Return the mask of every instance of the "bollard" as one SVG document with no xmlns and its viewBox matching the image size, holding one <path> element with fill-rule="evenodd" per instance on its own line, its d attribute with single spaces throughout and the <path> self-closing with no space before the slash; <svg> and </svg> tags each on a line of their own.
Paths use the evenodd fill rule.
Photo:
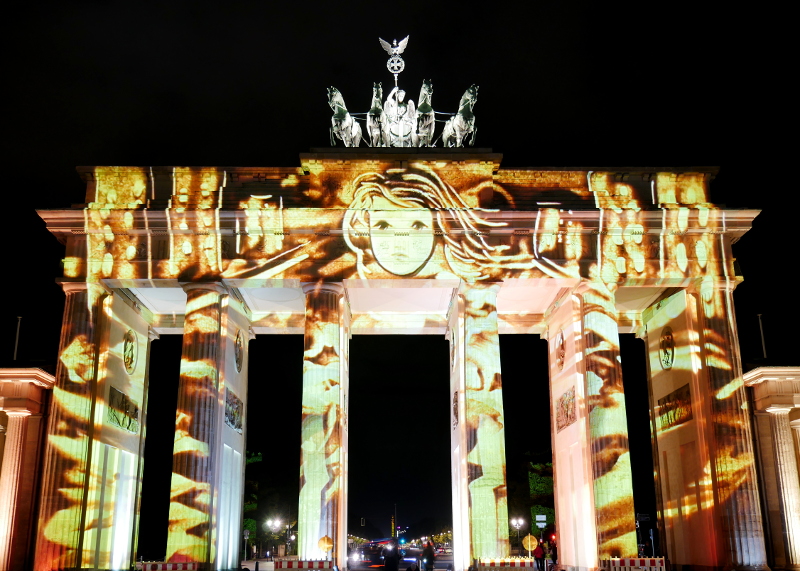
<svg viewBox="0 0 800 571">
<path fill-rule="evenodd" d="M 255 571 L 259 571 L 259 563 L 257 560 L 255 563 Z"/>
</svg>

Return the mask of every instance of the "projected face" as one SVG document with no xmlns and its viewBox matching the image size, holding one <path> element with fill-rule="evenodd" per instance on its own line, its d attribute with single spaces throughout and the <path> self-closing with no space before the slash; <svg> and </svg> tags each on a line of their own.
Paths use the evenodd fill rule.
<svg viewBox="0 0 800 571">
<path fill-rule="evenodd" d="M 385 198 L 376 198 L 372 204 L 377 210 L 370 213 L 370 238 L 373 252 L 378 263 L 390 273 L 400 276 L 413 274 L 423 266 L 433 251 L 434 244 L 433 227 L 434 223 L 432 213 L 428 210 L 398 210 Z"/>
<path fill-rule="evenodd" d="M 526 266 L 531 269 L 540 264 L 527 254 L 510 253 L 508 246 L 487 239 L 492 227 L 499 225 L 484 219 L 480 212 L 470 209 L 458 192 L 430 168 L 417 165 L 413 168 L 389 169 L 385 173 L 371 172 L 359 175 L 350 184 L 355 189 L 342 223 L 345 243 L 356 256 L 356 272 L 361 279 L 375 278 L 386 271 L 393 276 L 448 277 L 458 276 L 470 281 L 492 277 L 501 279 Z M 484 186 L 476 185 L 470 191 L 478 194 Z M 571 271 L 556 271 L 567 278 Z"/>
</svg>

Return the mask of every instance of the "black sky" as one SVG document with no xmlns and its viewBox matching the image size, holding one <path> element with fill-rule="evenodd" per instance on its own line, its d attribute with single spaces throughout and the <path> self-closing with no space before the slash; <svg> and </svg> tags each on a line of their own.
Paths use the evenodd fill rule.
<svg viewBox="0 0 800 571">
<path fill-rule="evenodd" d="M 415 100 L 423 77 L 434 81 L 433 107 L 452 112 L 466 87 L 479 83 L 477 144 L 504 153 L 503 166 L 722 166 L 712 186 L 712 203 L 763 210 L 750 233 L 733 247 L 746 280 L 734 293 L 745 363 L 796 364 L 787 317 L 793 310 L 782 303 L 796 248 L 789 219 L 796 192 L 765 171 L 763 143 L 747 137 L 728 59 L 737 44 L 726 35 L 726 15 L 696 3 L 638 3 L 635 7 L 597 2 L 486 3 L 470 9 L 465 3 L 425 2 L 92 2 L 27 2 L 6 13 L 5 104 L 5 274 L 0 322 L 0 364 L 10 367 L 18 316 L 23 316 L 18 365 L 54 367 L 64 298 L 56 284 L 63 250 L 33 211 L 84 203 L 84 187 L 74 171 L 75 165 L 297 165 L 299 153 L 328 144 L 327 86 L 339 87 L 350 110 L 367 110 L 372 82 L 392 83 L 377 38 L 398 39 L 411 35 L 400 83 Z M 445 515 L 449 505 L 446 442 L 445 340 L 429 338 L 397 339 L 419 358 L 405 363 L 384 339 L 355 337 L 352 342 L 351 515 L 363 513 L 388 531 L 387 510 L 397 501 L 399 520 Z M 301 339 L 260 337 L 251 344 L 251 359 L 249 448 L 269 455 L 262 469 L 273 474 L 275 489 L 297 489 Z M 511 336 L 502 340 L 510 465 L 540 443 L 549 446 L 537 401 L 547 402 L 545 343 L 532 336 Z M 165 422 L 151 421 L 151 435 L 170 430 L 180 343 L 176 338 L 156 342 L 152 376 Z M 641 341 L 623 340 L 626 386 L 644 375 Z M 762 312 L 769 360 L 763 362 L 756 314 Z M 634 463 L 647 473 L 647 451 L 634 452 Z M 158 501 L 146 506 L 158 519 Z"/>
</svg>

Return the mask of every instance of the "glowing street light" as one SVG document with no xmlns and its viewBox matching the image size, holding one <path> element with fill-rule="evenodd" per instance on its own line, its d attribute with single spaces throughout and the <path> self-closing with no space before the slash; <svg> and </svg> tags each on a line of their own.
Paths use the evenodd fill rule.
<svg viewBox="0 0 800 571">
<path fill-rule="evenodd" d="M 274 518 L 276 519 L 271 519 L 267 520 L 263 526 L 265 530 L 270 529 L 275 536 L 281 528 L 282 521 L 278 518 Z M 273 556 L 275 551 L 276 547 L 273 542 L 272 548 Z M 270 541 L 274 542 L 274 538 Z M 267 547 L 269 548 L 269 544 Z"/>
<path fill-rule="evenodd" d="M 512 518 L 511 521 L 511 525 L 516 529 L 517 533 L 518 542 L 518 546 L 520 546 L 520 528 L 524 525 L 525 521 L 521 518 Z"/>
</svg>

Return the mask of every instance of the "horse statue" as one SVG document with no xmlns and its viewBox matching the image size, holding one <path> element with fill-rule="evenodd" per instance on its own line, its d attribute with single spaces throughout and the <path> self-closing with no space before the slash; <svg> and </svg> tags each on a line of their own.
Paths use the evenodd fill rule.
<svg viewBox="0 0 800 571">
<path fill-rule="evenodd" d="M 434 146 L 433 137 L 435 126 L 435 115 L 431 103 L 433 89 L 431 80 L 423 80 L 423 82 L 418 101 L 418 106 L 416 112 L 416 125 L 418 145 L 420 147 L 426 146 L 430 147 Z"/>
<path fill-rule="evenodd" d="M 383 96 L 382 87 L 381 83 L 373 83 L 373 90 L 371 107 L 367 115 L 367 122 L 368 142 L 373 147 L 385 147 L 390 146 L 389 135 L 387 131 L 387 118 L 383 108 L 382 100 Z"/>
<path fill-rule="evenodd" d="M 329 105 L 334 112 L 332 119 L 332 126 L 330 130 L 331 143 L 332 147 L 336 145 L 336 138 L 341 139 L 346 147 L 359 147 L 362 136 L 361 126 L 355 121 L 346 108 L 342 95 L 335 87 L 328 87 L 328 101 Z"/>
<path fill-rule="evenodd" d="M 474 145 L 476 131 L 475 124 L 475 117 L 472 111 L 477 99 L 478 86 L 474 84 L 467 89 L 461 99 L 458 112 L 444 124 L 442 139 L 444 147 L 463 147 L 466 136 L 471 134 L 469 145 Z"/>
</svg>

